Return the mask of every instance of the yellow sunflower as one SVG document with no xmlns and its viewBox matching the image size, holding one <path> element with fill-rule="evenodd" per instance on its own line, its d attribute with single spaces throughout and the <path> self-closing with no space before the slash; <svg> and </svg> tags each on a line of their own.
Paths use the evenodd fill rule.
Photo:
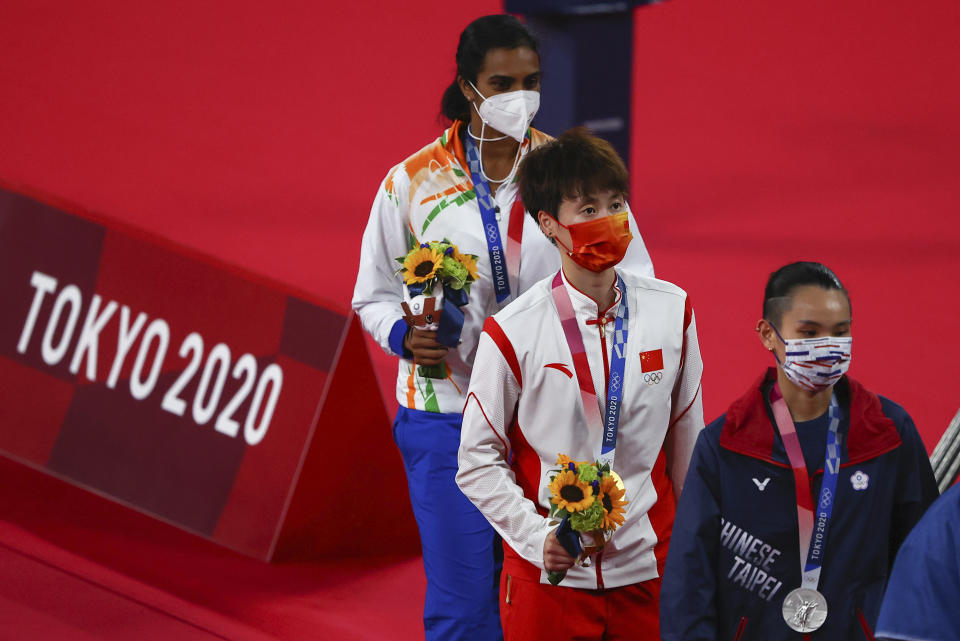
<svg viewBox="0 0 960 641">
<path fill-rule="evenodd" d="M 405 259 L 403 264 L 404 274 L 404 280 L 407 285 L 426 282 L 434 278 L 437 270 L 442 264 L 443 254 L 429 247 L 422 247 L 418 249 L 410 252 Z"/>
<path fill-rule="evenodd" d="M 572 512 L 577 512 L 587 509 L 594 503 L 593 488 L 588 484 L 582 483 L 575 472 L 564 470 L 559 473 L 550 484 L 549 487 L 553 495 L 551 500 L 558 508 L 568 510 Z"/>
<path fill-rule="evenodd" d="M 467 270 L 471 281 L 477 280 L 478 276 L 476 259 L 472 255 L 460 253 L 456 246 L 453 246 L 454 250 L 454 259 L 461 263 Z"/>
<path fill-rule="evenodd" d="M 607 475 L 601 478 L 598 498 L 604 510 L 604 516 L 601 528 L 611 530 L 623 524 L 625 512 L 624 507 L 629 501 L 624 500 L 625 490 L 618 488 L 613 476 Z"/>
</svg>

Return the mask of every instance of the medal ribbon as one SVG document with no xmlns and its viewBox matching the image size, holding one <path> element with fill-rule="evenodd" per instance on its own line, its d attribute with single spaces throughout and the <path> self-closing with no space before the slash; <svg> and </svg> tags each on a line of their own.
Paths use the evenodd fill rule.
<svg viewBox="0 0 960 641">
<path fill-rule="evenodd" d="M 552 281 L 552 293 L 566 340 L 572 356 L 588 428 L 602 433 L 600 464 L 608 463 L 613 468 L 619 424 L 619 415 L 624 387 L 626 350 L 629 316 L 626 289 L 621 277 L 617 274 L 617 286 L 621 293 L 621 297 L 616 316 L 605 414 L 601 417 L 600 400 L 596 393 L 587 355 L 572 303 L 559 271 Z"/>
<path fill-rule="evenodd" d="M 831 397 L 829 409 L 829 429 L 827 437 L 823 481 L 817 506 L 813 504 L 809 477 L 795 426 L 778 384 L 775 382 L 771 391 L 771 403 L 776 425 L 780 434 L 794 474 L 798 515 L 798 524 L 801 559 L 802 587 L 817 591 L 826 546 L 829 523 L 831 519 L 840 464 L 841 439 L 838 433 L 839 421 L 839 410 L 835 392 Z M 808 552 L 803 556 L 805 548 Z"/>
<path fill-rule="evenodd" d="M 478 148 L 471 138 L 467 136 L 464 144 L 474 190 L 480 211 L 489 255 L 496 300 L 499 304 L 510 296 L 509 276 L 513 276 L 516 284 L 516 277 L 519 273 L 521 241 L 524 211 L 522 203 L 517 198 L 511 210 L 506 252 L 504 248 L 496 215 L 496 205 L 487 182 L 480 173 L 481 163 Z"/>
<path fill-rule="evenodd" d="M 506 247 L 507 267 L 509 278 L 514 284 L 518 293 L 520 288 L 519 277 L 523 229 L 526 212 L 518 192 L 511 210 L 508 225 L 508 231 Z"/>
</svg>

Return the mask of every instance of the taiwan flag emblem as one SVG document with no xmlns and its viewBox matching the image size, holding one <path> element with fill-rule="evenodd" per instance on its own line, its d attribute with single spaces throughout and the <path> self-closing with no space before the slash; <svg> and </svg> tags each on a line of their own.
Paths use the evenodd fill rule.
<svg viewBox="0 0 960 641">
<path fill-rule="evenodd" d="M 639 355 L 641 360 L 641 369 L 643 373 L 658 371 L 664 369 L 663 360 L 662 349 L 641 352 Z"/>
</svg>

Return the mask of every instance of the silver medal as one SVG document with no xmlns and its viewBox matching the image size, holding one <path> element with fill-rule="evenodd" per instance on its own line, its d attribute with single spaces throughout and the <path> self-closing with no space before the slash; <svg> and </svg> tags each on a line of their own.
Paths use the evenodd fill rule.
<svg viewBox="0 0 960 641">
<path fill-rule="evenodd" d="M 827 602 L 823 595 L 816 590 L 805 588 L 796 588 L 789 593 L 784 600 L 782 610 L 783 617 L 787 625 L 795 631 L 802 633 L 810 633 L 820 628 L 826 620 L 828 612 Z"/>
</svg>

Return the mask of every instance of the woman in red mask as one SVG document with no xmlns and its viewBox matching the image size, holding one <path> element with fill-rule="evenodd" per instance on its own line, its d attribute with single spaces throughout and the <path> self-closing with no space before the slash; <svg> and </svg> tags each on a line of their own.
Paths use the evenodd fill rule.
<svg viewBox="0 0 960 641">
<path fill-rule="evenodd" d="M 557 253 L 536 227 L 518 195 L 515 169 L 524 156 L 550 139 L 530 125 L 540 105 L 540 61 L 536 37 L 513 16 L 495 15 L 478 18 L 462 31 L 456 53 L 456 75 L 442 96 L 442 114 L 452 124 L 435 140 L 391 169 L 378 190 L 363 238 L 353 305 L 365 328 L 388 353 L 397 357 L 396 397 L 399 407 L 392 431 L 405 464 L 412 506 L 419 527 L 427 585 L 424 622 L 426 641 L 493 641 L 500 638 L 496 596 L 495 533 L 455 484 L 461 415 L 483 320 L 560 266 Z M 478 280 L 471 286 L 458 342 L 443 344 L 437 332 L 407 327 L 402 310 L 403 292 L 395 258 L 406 255 L 413 244 L 449 239 L 462 253 L 477 255 Z M 637 231 L 627 259 L 638 272 L 653 274 L 651 263 Z M 440 366 L 447 370 L 444 378 L 424 376 L 419 365 Z"/>
<path fill-rule="evenodd" d="M 500 609 L 505 639 L 525 640 L 573 638 L 658 640 L 658 601 L 660 578 L 675 509 L 693 444 L 703 424 L 700 390 L 701 366 L 693 310 L 683 289 L 623 268 L 620 263 L 632 242 L 627 204 L 628 176 L 624 165 L 609 144 L 577 128 L 528 154 L 520 166 L 520 190 L 524 201 L 545 236 L 553 241 L 562 266 L 484 323 L 464 411 L 457 483 L 503 538 L 505 555 L 500 590 Z M 573 460 L 607 462 L 619 476 L 626 493 L 579 476 L 581 485 L 558 490 L 580 510 L 592 510 L 597 517 L 623 522 L 601 550 L 582 558 L 577 535 L 558 537 L 556 524 L 547 515 L 551 505 L 551 474 L 560 453 Z M 559 586 L 549 584 L 548 572 L 567 571 Z"/>
</svg>

